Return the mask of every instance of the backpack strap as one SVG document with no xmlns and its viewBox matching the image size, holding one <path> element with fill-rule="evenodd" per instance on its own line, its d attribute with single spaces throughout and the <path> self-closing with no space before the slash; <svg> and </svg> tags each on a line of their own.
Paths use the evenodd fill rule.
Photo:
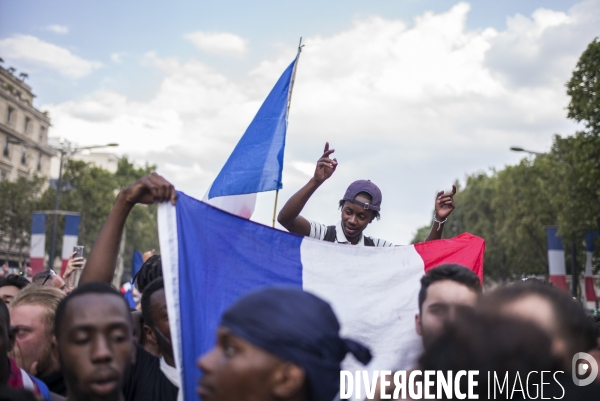
<svg viewBox="0 0 600 401">
<path fill-rule="evenodd" d="M 336 226 L 334 225 L 330 226 L 327 226 L 326 232 L 324 237 L 323 240 L 324 241 L 331 242 L 335 242 L 336 238 Z"/>
<path fill-rule="evenodd" d="M 364 236 L 364 245 L 367 246 L 371 246 L 371 247 L 375 246 L 374 242 L 371 237 Z"/>
</svg>

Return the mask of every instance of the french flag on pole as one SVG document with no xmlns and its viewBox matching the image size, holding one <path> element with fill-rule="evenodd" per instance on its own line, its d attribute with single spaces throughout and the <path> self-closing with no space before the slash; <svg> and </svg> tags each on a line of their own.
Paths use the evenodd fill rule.
<svg viewBox="0 0 600 401">
<path fill-rule="evenodd" d="M 32 228 L 30 241 L 30 266 L 32 269 L 32 274 L 34 275 L 44 270 L 45 254 L 45 242 L 46 214 L 42 213 L 33 213 L 32 218 Z"/>
<path fill-rule="evenodd" d="M 469 234 L 462 234 L 453 239 L 389 248 L 359 247 L 319 241 L 278 230 L 229 214 L 179 192 L 177 205 L 160 204 L 158 215 L 160 244 L 169 319 L 176 364 L 180 373 L 184 400 L 197 400 L 195 389 L 200 373 L 195 364 L 196 359 L 214 345 L 216 332 L 222 312 L 242 295 L 254 289 L 274 285 L 296 286 L 313 293 L 330 302 L 340 321 L 342 335 L 361 341 L 371 348 L 374 358 L 369 366 L 371 370 L 412 368 L 421 350 L 421 340 L 415 332 L 414 318 L 418 310 L 419 280 L 427 270 L 445 263 L 456 263 L 469 267 L 482 278 L 483 272 L 484 240 Z M 349 357 L 343 362 L 343 369 L 360 369 L 358 362 Z"/>
<path fill-rule="evenodd" d="M 594 284 L 593 278 L 592 263 L 592 259 L 594 247 L 594 238 L 599 235 L 599 231 L 591 232 L 585 235 L 586 247 L 586 254 L 585 277 L 585 293 L 586 301 L 591 302 L 597 302 L 598 300 Z"/>
<path fill-rule="evenodd" d="M 281 189 L 284 150 L 288 120 L 288 114 L 295 69 L 298 57 L 287 68 L 277 82 L 264 102 L 206 194 L 202 200 L 216 207 L 247 219 L 251 218 L 256 202 L 256 193 Z"/>
<path fill-rule="evenodd" d="M 73 248 L 77 246 L 78 240 L 78 234 L 80 222 L 80 214 L 75 214 L 71 215 L 65 215 L 65 223 L 62 248 L 62 253 L 61 276 L 64 275 L 68 261 L 70 257 L 73 252 Z"/>
<path fill-rule="evenodd" d="M 563 243 L 561 238 L 557 236 L 558 228 L 556 227 L 546 227 L 548 253 L 549 271 L 549 278 L 552 284 L 568 293 L 568 289 L 566 281 L 566 273 L 565 256 Z"/>
</svg>

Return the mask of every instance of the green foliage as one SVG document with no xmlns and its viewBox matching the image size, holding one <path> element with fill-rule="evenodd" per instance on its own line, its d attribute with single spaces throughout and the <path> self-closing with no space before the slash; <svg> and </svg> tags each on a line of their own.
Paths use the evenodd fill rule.
<svg viewBox="0 0 600 401">
<path fill-rule="evenodd" d="M 600 44 L 596 38 L 589 45 L 580 58 L 573 73 L 572 77 L 567 84 L 567 93 L 571 98 L 568 108 L 568 117 L 573 119 L 579 122 L 584 121 L 587 127 L 591 132 L 600 133 Z"/>
<path fill-rule="evenodd" d="M 69 160 L 65 163 L 60 204 L 60 209 L 66 211 L 77 212 L 81 214 L 79 237 L 79 243 L 85 247 L 85 255 L 89 252 L 112 207 L 115 198 L 119 191 L 154 170 L 155 166 L 146 165 L 142 168 L 137 168 L 124 156 L 119 162 L 117 172 L 113 174 L 106 170 L 84 162 Z M 125 272 L 129 272 L 132 260 L 133 250 L 137 249 L 143 252 L 152 249 L 158 250 L 157 215 L 157 206 L 136 205 L 132 210 L 126 223 L 124 259 Z M 53 210 L 56 193 L 55 188 L 48 188 L 42 196 L 41 203 L 43 209 Z M 57 230 L 57 255 L 62 254 L 61 246 L 64 223 L 64 218 L 59 215 Z M 49 254 L 52 229 L 52 217 L 48 216 L 46 249 Z"/>
<path fill-rule="evenodd" d="M 15 181 L 10 181 L 6 180 L 0 181 L 0 236 L 6 240 L 8 245 L 8 249 L 14 249 L 22 253 L 23 248 L 29 246 L 30 242 L 32 213 L 39 207 L 39 194 L 45 181 L 43 178 L 35 176 L 33 177 L 20 177 Z M 19 264 L 23 263 L 20 259 Z"/>
<path fill-rule="evenodd" d="M 600 230 L 600 133 L 578 132 L 573 136 L 563 138 L 556 136 L 552 150 L 549 155 L 554 167 L 553 174 L 549 176 L 549 184 L 555 193 L 552 198 L 554 206 L 557 210 L 557 221 L 559 228 L 559 233 L 566 238 L 571 238 L 578 235 L 582 230 Z"/>
</svg>

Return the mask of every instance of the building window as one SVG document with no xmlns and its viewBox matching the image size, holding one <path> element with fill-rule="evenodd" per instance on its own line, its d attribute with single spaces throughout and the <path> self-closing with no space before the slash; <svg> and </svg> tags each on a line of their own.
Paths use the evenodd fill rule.
<svg viewBox="0 0 600 401">
<path fill-rule="evenodd" d="M 37 171 L 41 171 L 42 169 L 42 156 L 41 151 L 38 155 L 37 170 Z"/>
<path fill-rule="evenodd" d="M 23 146 L 22 149 L 21 164 L 26 165 L 27 163 L 27 150 L 26 146 Z"/>
<path fill-rule="evenodd" d="M 31 119 L 29 117 L 25 117 L 24 133 L 25 132 L 27 133 L 29 129 L 31 123 Z"/>
<path fill-rule="evenodd" d="M 8 107 L 8 110 L 6 122 L 8 124 L 10 124 L 13 117 L 14 111 L 14 109 L 10 107 Z"/>
<path fill-rule="evenodd" d="M 8 174 L 9 173 L 4 170 L 0 170 L 0 181 L 2 181 L 6 179 L 7 179 Z"/>
<path fill-rule="evenodd" d="M 40 128 L 39 135 L 39 140 L 42 141 L 44 140 L 45 127 L 41 126 Z"/>
<path fill-rule="evenodd" d="M 8 137 L 5 138 L 5 143 L 3 151 L 3 155 L 6 157 L 8 157 L 10 156 L 10 152 L 9 143 L 10 143 Z"/>
</svg>

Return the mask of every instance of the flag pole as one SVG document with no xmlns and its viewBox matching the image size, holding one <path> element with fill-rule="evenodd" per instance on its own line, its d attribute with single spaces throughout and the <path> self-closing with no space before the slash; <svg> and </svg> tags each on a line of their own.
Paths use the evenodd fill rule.
<svg viewBox="0 0 600 401">
<path fill-rule="evenodd" d="M 297 56 L 296 61 L 292 75 L 288 99 L 287 109 L 286 126 L 287 124 L 287 117 L 289 117 L 289 112 L 291 105 L 292 96 L 296 73 L 298 63 L 300 54 L 303 46 L 302 43 L 302 36 L 299 42 Z M 272 225 L 273 229 L 275 226 L 278 197 L 279 190 L 276 191 L 273 214 Z"/>
</svg>

